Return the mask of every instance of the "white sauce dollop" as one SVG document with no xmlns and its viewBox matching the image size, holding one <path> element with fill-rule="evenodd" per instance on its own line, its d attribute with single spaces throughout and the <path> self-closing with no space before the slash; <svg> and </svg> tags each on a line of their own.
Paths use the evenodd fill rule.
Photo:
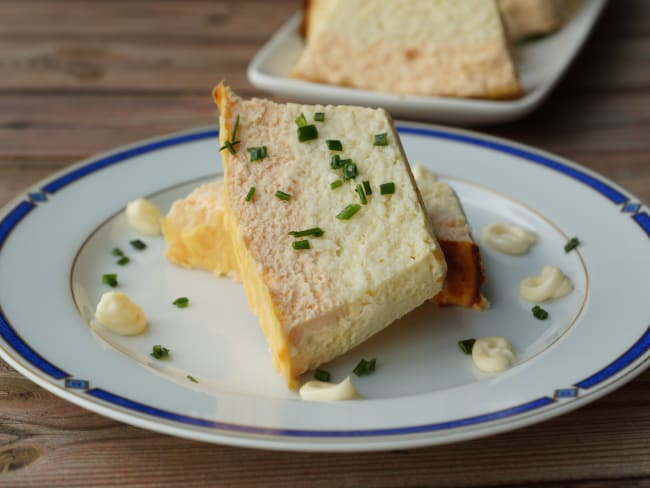
<svg viewBox="0 0 650 488">
<path fill-rule="evenodd" d="M 504 337 L 496 336 L 490 336 L 477 339 L 472 348 L 472 359 L 477 368 L 486 373 L 497 373 L 505 370 L 509 368 L 515 363 L 516 357 L 514 348 L 510 341 Z"/>
<path fill-rule="evenodd" d="M 129 224 L 137 231 L 145 235 L 156 236 L 161 234 L 161 223 L 162 213 L 159 207 L 147 199 L 140 198 L 128 203 L 126 207 L 126 214 Z"/>
<path fill-rule="evenodd" d="M 537 238 L 536 234 L 511 223 L 494 223 L 487 226 L 483 229 L 482 236 L 483 241 L 488 245 L 498 251 L 510 255 L 523 255 L 527 253 L 532 245 L 537 242 Z"/>
<path fill-rule="evenodd" d="M 544 266 L 540 276 L 534 276 L 526 278 L 520 282 L 520 296 L 524 299 L 530 302 L 542 302 L 551 299 L 564 297 L 572 291 L 573 287 L 570 280 L 565 276 L 559 268 L 552 266 Z"/>
<path fill-rule="evenodd" d="M 358 399 L 360 396 L 353 385 L 349 376 L 339 383 L 332 383 L 314 380 L 306 383 L 300 388 L 299 392 L 301 399 L 308 401 L 338 401 Z"/>
<path fill-rule="evenodd" d="M 110 291 L 103 294 L 96 308 L 95 317 L 96 321 L 105 327 L 114 332 L 121 335 L 135 335 L 139 334 L 145 330 L 147 326 L 147 319 L 141 307 L 130 300 L 130 299 L 125 293 L 114 291 Z"/>
</svg>

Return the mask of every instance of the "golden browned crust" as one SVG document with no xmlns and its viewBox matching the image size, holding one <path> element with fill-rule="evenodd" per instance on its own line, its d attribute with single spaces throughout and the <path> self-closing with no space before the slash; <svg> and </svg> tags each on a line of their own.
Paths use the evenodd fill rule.
<svg viewBox="0 0 650 488">
<path fill-rule="evenodd" d="M 304 38 L 306 38 L 310 29 L 310 23 L 309 21 L 312 16 L 312 0 L 302 0 L 302 15 L 301 22 L 298 28 L 299 35 Z"/>
<path fill-rule="evenodd" d="M 479 249 L 474 242 L 438 240 L 447 262 L 447 273 L 443 290 L 431 300 L 438 305 L 458 305 L 479 310 L 485 309 L 488 305 L 487 301 L 481 294 L 480 290 L 485 281 L 485 275 Z"/>
</svg>

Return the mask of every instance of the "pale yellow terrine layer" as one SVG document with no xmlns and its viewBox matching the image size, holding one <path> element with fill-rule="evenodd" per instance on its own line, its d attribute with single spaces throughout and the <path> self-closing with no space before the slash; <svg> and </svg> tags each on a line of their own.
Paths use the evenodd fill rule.
<svg viewBox="0 0 650 488">
<path fill-rule="evenodd" d="M 220 111 L 220 141 L 222 145 L 232 140 L 235 119 L 239 116 L 237 154 L 223 149 L 225 221 L 250 306 L 257 315 L 270 347 L 274 364 L 286 379 L 290 387 L 296 387 L 299 375 L 349 350 L 439 292 L 443 284 L 446 266 L 391 120 L 385 111 L 346 106 L 315 106 L 275 103 L 263 99 L 242 100 L 222 84 L 213 92 Z M 344 149 L 341 155 L 357 163 L 359 176 L 334 191 L 329 184 L 340 177 L 340 171 L 330 169 L 331 152 L 325 142 L 328 138 L 340 140 Z M 354 186 L 367 179 L 376 192 L 351 220 L 340 220 L 335 216 L 347 205 L 360 202 Z M 295 119 L 302 113 L 311 124 L 316 112 L 325 112 L 325 122 L 316 122 L 319 136 L 315 141 L 298 142 Z M 317 226 L 326 231 L 322 237 L 310 238 L 311 250 L 294 250 L 291 243 L 297 239 L 287 234 Z M 251 162 L 247 148 L 266 145 L 268 156 L 261 162 Z M 396 188 L 394 195 L 379 195 L 379 184 L 393 181 Z M 389 145 L 373 146 L 374 134 L 387 133 Z M 281 200 L 274 195 L 279 190 L 291 195 L 291 201 Z M 245 197 L 251 187 L 256 187 L 255 198 L 247 202 Z"/>
<path fill-rule="evenodd" d="M 373 0 L 315 0 L 309 3 L 305 25 L 307 32 L 306 45 L 293 71 L 292 76 L 318 82 L 348 86 L 377 91 L 411 95 L 492 98 L 514 98 L 521 95 L 521 88 L 508 49 L 507 40 L 496 0 L 388 0 L 380 2 Z"/>
</svg>

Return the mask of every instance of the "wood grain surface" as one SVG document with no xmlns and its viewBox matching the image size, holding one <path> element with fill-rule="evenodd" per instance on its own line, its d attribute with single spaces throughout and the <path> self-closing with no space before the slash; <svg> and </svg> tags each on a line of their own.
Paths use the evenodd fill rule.
<svg viewBox="0 0 650 488">
<path fill-rule="evenodd" d="M 162 435 L 122 424 L 79 408 L 41 389 L 0 361 L 0 486 L 44 487 L 135 486 L 477 486 L 650 487 L 650 370 L 616 391 L 579 410 L 545 422 L 505 434 L 445 446 L 390 452 L 351 454 L 286 453 L 206 444 Z M 270 96 L 251 87 L 244 73 L 251 58 L 264 42 L 299 8 L 300 0 L 185 0 L 0 0 L 0 206 L 22 193 L 27 186 L 72 163 L 96 153 L 148 137 L 216 123 L 216 113 L 209 95 L 212 86 L 224 77 L 240 94 Z M 580 55 L 547 102 L 527 118 L 512 123 L 480 127 L 481 131 L 529 144 L 573 160 L 612 179 L 644 201 L 650 202 L 650 0 L 611 0 Z"/>
</svg>

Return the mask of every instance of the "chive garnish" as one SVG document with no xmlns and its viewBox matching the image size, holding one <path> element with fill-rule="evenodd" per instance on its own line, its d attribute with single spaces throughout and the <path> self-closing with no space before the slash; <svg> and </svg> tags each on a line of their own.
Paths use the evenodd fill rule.
<svg viewBox="0 0 650 488">
<path fill-rule="evenodd" d="M 290 235 L 294 237 L 305 237 L 307 236 L 320 237 L 325 233 L 322 229 L 318 227 L 313 227 L 315 228 L 311 228 L 300 231 L 292 231 L 287 234 Z"/>
<path fill-rule="evenodd" d="M 251 162 L 263 160 L 267 155 L 267 147 L 265 146 L 260 146 L 258 147 L 251 147 L 247 149 L 250 155 L 250 160 Z"/>
<path fill-rule="evenodd" d="M 291 195 L 280 190 L 278 190 L 277 192 L 276 190 L 275 196 L 280 199 L 285 201 L 289 201 L 291 199 Z"/>
<path fill-rule="evenodd" d="M 460 349 L 463 353 L 468 355 L 472 353 L 473 346 L 476 341 L 476 339 L 472 338 L 468 339 L 464 340 L 458 341 L 458 345 Z"/>
<path fill-rule="evenodd" d="M 325 382 L 329 382 L 331 377 L 330 373 L 324 370 L 320 369 L 316 369 L 314 372 L 314 378 L 318 380 L 319 381 Z"/>
<path fill-rule="evenodd" d="M 104 274 L 102 277 L 102 283 L 108 285 L 112 287 L 117 287 L 118 285 L 117 274 Z"/>
<path fill-rule="evenodd" d="M 548 318 L 549 314 L 547 311 L 538 305 L 535 305 L 531 310 L 534 317 L 540 320 L 544 320 Z"/>
<path fill-rule="evenodd" d="M 318 133 L 317 129 L 315 125 L 306 125 L 298 127 L 297 132 L 299 142 L 303 142 L 311 140 L 318 138 Z"/>
<path fill-rule="evenodd" d="M 361 205 L 357 204 L 350 204 L 345 207 L 340 213 L 336 215 L 336 218 L 343 220 L 348 220 L 353 216 L 361 209 Z"/>
<path fill-rule="evenodd" d="M 317 112 L 315 113 L 314 114 L 314 121 L 323 122 L 325 119 L 325 113 L 323 112 Z"/>
<path fill-rule="evenodd" d="M 343 167 L 343 177 L 344 181 L 355 178 L 357 176 L 358 172 L 356 164 L 350 160 L 346 160 L 349 161 L 345 163 Z"/>
<path fill-rule="evenodd" d="M 121 257 L 125 255 L 124 254 L 123 251 L 119 248 L 114 248 L 112 251 L 112 255 L 117 257 Z"/>
<path fill-rule="evenodd" d="M 187 308 L 189 305 L 189 298 L 185 297 L 179 297 L 172 302 L 172 304 L 179 308 Z"/>
<path fill-rule="evenodd" d="M 159 345 L 154 345 L 150 354 L 153 357 L 160 360 L 160 359 L 164 359 L 169 357 L 170 350 L 167 348 L 163 346 Z"/>
<path fill-rule="evenodd" d="M 342 161 L 339 155 L 336 154 L 331 157 L 330 166 L 333 169 L 338 169 L 342 167 L 343 165 Z"/>
<path fill-rule="evenodd" d="M 239 113 L 236 117 L 235 122 L 231 136 L 231 141 L 235 141 L 236 140 L 236 136 L 239 125 L 240 120 L 240 116 Z M 235 143 L 233 142 L 232 142 L 233 144 Z"/>
<path fill-rule="evenodd" d="M 337 180 L 336 180 L 330 184 L 330 188 L 333 190 L 342 186 L 343 185 L 343 181 L 339 179 Z"/>
<path fill-rule="evenodd" d="M 116 261 L 116 264 L 120 266 L 123 266 L 129 263 L 131 259 L 126 256 L 122 256 L 119 260 Z"/>
<path fill-rule="evenodd" d="M 355 188 L 356 193 L 359 195 L 360 200 L 363 205 L 365 205 L 368 203 L 367 200 L 366 195 L 364 191 L 363 186 L 362 184 L 357 184 Z"/>
<path fill-rule="evenodd" d="M 145 243 L 142 241 L 138 239 L 130 241 L 130 245 L 134 248 L 138 250 L 143 250 L 147 247 Z"/>
<path fill-rule="evenodd" d="M 365 180 L 367 181 L 363 181 L 363 187 L 366 194 L 367 195 L 372 195 L 372 190 L 369 181 Z"/>
<path fill-rule="evenodd" d="M 245 201 L 251 201 L 253 197 L 256 190 L 256 188 L 251 186 L 245 197 Z"/>
<path fill-rule="evenodd" d="M 234 155 L 236 154 L 236 150 L 234 146 L 235 144 L 239 144 L 241 142 L 239 141 L 226 141 L 223 146 L 219 147 L 219 151 L 221 151 L 224 149 L 228 149 L 229 152 Z"/>
<path fill-rule="evenodd" d="M 356 366 L 353 371 L 356 376 L 365 376 L 371 374 L 376 368 L 376 358 L 373 358 L 369 361 L 363 358 Z"/>
<path fill-rule="evenodd" d="M 338 140 L 326 140 L 326 143 L 329 150 L 334 151 L 341 151 L 343 150 L 342 143 Z"/>
<path fill-rule="evenodd" d="M 296 116 L 295 122 L 298 127 L 302 127 L 308 125 L 306 118 L 302 112 L 301 112 L 297 118 Z"/>
<path fill-rule="evenodd" d="M 395 193 L 395 185 L 393 182 L 390 182 L 386 183 L 380 184 L 380 194 L 383 195 L 391 194 Z"/>
<path fill-rule="evenodd" d="M 310 249 L 310 244 L 308 240 L 301 240 L 299 241 L 294 241 L 292 244 L 293 249 L 298 250 L 305 250 Z"/>
<path fill-rule="evenodd" d="M 199 383 L 198 380 L 191 375 L 187 375 L 187 379 L 194 383 Z"/>
<path fill-rule="evenodd" d="M 236 150 L 234 146 L 241 142 L 236 140 L 236 135 L 239 125 L 240 118 L 239 113 L 236 117 L 234 126 L 231 135 L 231 139 L 225 142 L 224 145 L 219 148 L 219 151 L 222 151 L 224 149 L 228 149 L 229 152 L 234 155 L 236 154 Z"/>
<path fill-rule="evenodd" d="M 567 253 L 573 250 L 578 247 L 581 243 L 577 237 L 572 237 L 567 243 L 564 247 L 565 252 Z"/>
<path fill-rule="evenodd" d="M 387 137 L 387 133 L 381 133 L 375 135 L 373 145 L 378 146 L 386 146 L 388 143 Z"/>
</svg>

